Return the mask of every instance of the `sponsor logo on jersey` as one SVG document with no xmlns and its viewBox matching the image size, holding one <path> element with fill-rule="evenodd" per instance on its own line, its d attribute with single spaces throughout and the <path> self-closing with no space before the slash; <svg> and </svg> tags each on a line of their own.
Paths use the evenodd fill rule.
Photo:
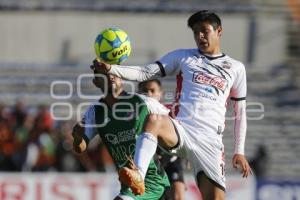
<svg viewBox="0 0 300 200">
<path fill-rule="evenodd" d="M 121 131 L 119 132 L 118 133 L 119 142 L 126 142 L 131 140 L 135 140 L 135 130 L 133 127 L 133 129 Z"/>
<path fill-rule="evenodd" d="M 197 71 L 193 73 L 193 82 L 208 85 L 210 85 L 218 89 L 223 91 L 227 88 L 228 82 L 226 79 L 219 76 L 213 75 L 215 74 L 209 74 L 201 71 Z"/>
<path fill-rule="evenodd" d="M 210 100 L 215 101 L 217 100 L 215 96 L 210 95 L 206 92 L 196 92 L 194 93 L 190 93 L 190 97 L 193 99 L 194 98 L 198 98 L 200 97 L 205 98 Z"/>
<path fill-rule="evenodd" d="M 229 69 L 232 67 L 232 63 L 229 62 L 225 60 L 225 61 L 222 62 L 221 65 L 222 68 Z"/>
<path fill-rule="evenodd" d="M 199 92 L 199 96 L 205 98 L 209 99 L 213 101 L 216 101 L 217 100 L 216 97 L 209 95 L 205 93 Z"/>
<path fill-rule="evenodd" d="M 107 141 L 113 144 L 114 144 L 114 145 L 119 143 L 117 136 L 113 134 L 105 134 L 105 137 Z"/>
<path fill-rule="evenodd" d="M 199 84 L 199 89 L 200 89 L 208 93 L 213 93 L 213 88 L 212 88 L 208 86 L 209 87 L 204 87 L 200 85 Z"/>
<path fill-rule="evenodd" d="M 115 145 L 120 143 L 129 141 L 134 140 L 135 140 L 135 129 L 130 129 L 128 130 L 120 131 L 116 134 L 111 134 L 109 133 L 105 134 L 105 139 L 106 137 L 107 141 Z"/>
</svg>

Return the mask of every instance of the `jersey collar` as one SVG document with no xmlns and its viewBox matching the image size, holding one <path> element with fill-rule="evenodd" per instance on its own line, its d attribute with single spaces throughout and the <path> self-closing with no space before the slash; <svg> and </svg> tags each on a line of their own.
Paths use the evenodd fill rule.
<svg viewBox="0 0 300 200">
<path fill-rule="evenodd" d="M 206 57 L 208 60 L 212 60 L 217 59 L 223 57 L 227 56 L 223 53 L 221 55 L 213 57 L 211 56 L 205 55 L 199 48 L 198 50 L 199 54 Z"/>
<path fill-rule="evenodd" d="M 127 96 L 130 94 L 128 92 L 124 91 L 123 90 L 119 96 Z M 104 99 L 102 98 L 98 100 L 98 102 L 103 103 L 105 103 Z"/>
</svg>

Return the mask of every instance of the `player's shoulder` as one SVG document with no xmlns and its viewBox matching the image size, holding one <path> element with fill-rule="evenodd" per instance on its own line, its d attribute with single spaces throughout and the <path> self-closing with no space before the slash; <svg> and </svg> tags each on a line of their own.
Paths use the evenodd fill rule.
<svg viewBox="0 0 300 200">
<path fill-rule="evenodd" d="M 95 115 L 97 112 L 98 114 L 99 108 L 103 108 L 103 104 L 106 105 L 101 101 L 94 101 L 96 102 L 91 102 L 86 108 L 86 114 L 90 116 Z"/>
<path fill-rule="evenodd" d="M 92 102 L 88 105 L 86 109 L 87 111 L 94 110 L 95 110 L 95 106 L 100 105 L 100 102 L 96 101 L 97 102 Z"/>
<path fill-rule="evenodd" d="M 88 119 L 94 118 L 95 116 L 95 106 L 99 103 L 97 102 L 93 102 L 89 104 L 86 109 L 84 113 L 82 121 L 86 121 Z"/>
<path fill-rule="evenodd" d="M 147 98 L 147 96 L 145 96 L 145 95 L 134 92 L 128 92 L 127 91 L 126 96 L 132 98 L 136 98 L 140 100 L 143 100 Z"/>
<path fill-rule="evenodd" d="M 175 56 L 185 56 L 192 55 L 196 55 L 198 54 L 198 50 L 194 48 L 190 48 L 188 49 L 180 48 L 182 49 L 177 49 L 173 51 L 172 51 L 169 53 Z"/>
<path fill-rule="evenodd" d="M 86 112 L 94 112 L 98 110 L 99 108 L 103 108 L 103 107 L 107 106 L 105 102 L 104 103 L 103 99 L 100 99 L 100 100 L 92 102 L 86 107 Z"/>
<path fill-rule="evenodd" d="M 199 54 L 199 51 L 197 49 L 193 48 L 179 48 L 181 49 L 177 49 L 173 51 L 176 52 L 180 54 Z"/>
<path fill-rule="evenodd" d="M 231 68 L 239 70 L 243 70 L 245 69 L 245 65 L 240 61 L 233 58 L 226 54 L 221 60 L 222 60 L 221 63 L 222 67 L 225 68 Z"/>
</svg>

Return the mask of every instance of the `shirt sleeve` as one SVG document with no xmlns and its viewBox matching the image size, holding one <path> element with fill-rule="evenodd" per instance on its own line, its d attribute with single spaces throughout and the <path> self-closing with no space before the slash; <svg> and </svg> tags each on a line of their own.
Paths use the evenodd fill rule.
<svg viewBox="0 0 300 200">
<path fill-rule="evenodd" d="M 244 150 L 246 135 L 247 128 L 246 113 L 246 101 L 235 101 L 234 104 L 235 121 L 234 124 L 234 153 L 236 154 L 240 154 L 244 155 Z"/>
<path fill-rule="evenodd" d="M 111 69 L 110 69 L 109 73 L 117 76 L 123 79 L 140 82 L 152 79 L 160 78 L 161 77 L 175 75 L 179 73 L 180 69 L 180 65 L 178 61 L 179 61 L 182 56 L 183 52 L 183 51 L 179 50 L 175 50 L 175 51 L 169 53 L 164 56 L 158 61 L 154 63 L 144 66 L 134 66 L 116 65 L 112 65 Z"/>
<path fill-rule="evenodd" d="M 157 100 L 153 98 L 138 94 L 139 97 L 144 101 L 148 108 L 150 113 L 152 114 L 156 114 L 167 115 L 169 114 L 170 110 L 163 105 Z"/>
<path fill-rule="evenodd" d="M 237 70 L 235 77 L 235 79 L 232 86 L 231 91 L 231 100 L 239 101 L 241 100 L 245 100 L 246 98 L 247 91 L 246 74 L 245 68 L 243 64 L 241 63 L 240 62 L 240 66 Z"/>
<path fill-rule="evenodd" d="M 162 74 L 163 75 L 168 76 L 172 76 L 178 74 L 180 70 L 180 61 L 183 56 L 183 50 L 176 50 L 169 53 L 164 56 L 158 61 L 157 62 L 161 70 Z"/>
<path fill-rule="evenodd" d="M 121 65 L 123 66 L 116 65 L 112 65 L 111 69 L 110 69 L 109 73 L 117 76 L 123 79 L 132 81 L 136 81 L 140 82 L 145 81 L 151 79 L 160 78 L 162 75 L 160 67 L 158 64 L 159 63 L 154 63 L 144 66 L 127 66 Z"/>
<path fill-rule="evenodd" d="M 85 139 L 89 139 L 88 140 L 87 142 L 91 140 L 91 139 L 97 135 L 97 130 L 95 124 L 96 126 L 95 117 L 95 110 L 94 105 L 90 105 L 87 109 L 83 116 L 82 121 L 81 121 L 85 129 L 84 133 Z"/>
<path fill-rule="evenodd" d="M 234 152 L 236 154 L 240 154 L 244 155 L 244 150 L 246 135 L 247 126 L 246 111 L 246 95 L 247 91 L 246 74 L 245 68 L 243 64 L 239 63 L 231 90 L 231 98 L 234 102 L 234 114 L 235 118 L 234 127 L 234 145 L 235 143 Z"/>
</svg>

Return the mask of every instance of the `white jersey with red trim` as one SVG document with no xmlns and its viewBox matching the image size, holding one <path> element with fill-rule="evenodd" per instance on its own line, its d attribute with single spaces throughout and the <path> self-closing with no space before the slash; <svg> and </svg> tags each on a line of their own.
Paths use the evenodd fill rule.
<svg viewBox="0 0 300 200">
<path fill-rule="evenodd" d="M 177 108 L 176 119 L 196 137 L 200 134 L 204 134 L 210 137 L 221 139 L 225 124 L 226 103 L 229 96 L 234 100 L 245 100 L 246 96 L 246 74 L 244 65 L 240 62 L 224 54 L 216 57 L 210 57 L 203 54 L 197 49 L 180 49 L 169 53 L 163 57 L 156 63 L 160 65 L 162 75 L 171 76 L 177 75 L 177 85 L 176 104 Z"/>
</svg>

